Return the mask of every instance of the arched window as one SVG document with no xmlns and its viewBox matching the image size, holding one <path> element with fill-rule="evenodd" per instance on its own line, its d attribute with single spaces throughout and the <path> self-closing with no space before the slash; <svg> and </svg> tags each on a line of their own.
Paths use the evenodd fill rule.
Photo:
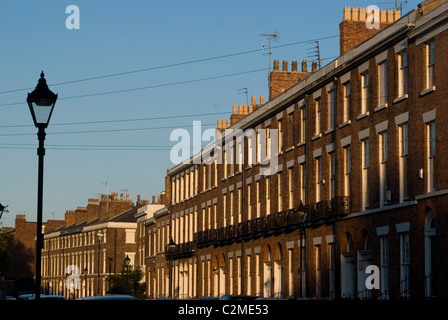
<svg viewBox="0 0 448 320">
<path fill-rule="evenodd" d="M 351 235 L 348 231 L 347 234 L 347 252 L 349 252 L 353 251 L 353 240 Z"/>
</svg>

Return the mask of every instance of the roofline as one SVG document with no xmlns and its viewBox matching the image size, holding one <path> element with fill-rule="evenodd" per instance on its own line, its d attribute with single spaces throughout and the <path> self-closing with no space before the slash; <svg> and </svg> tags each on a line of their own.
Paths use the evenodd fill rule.
<svg viewBox="0 0 448 320">
<path fill-rule="evenodd" d="M 245 117 L 245 121 L 239 121 L 235 123 L 228 128 L 233 130 L 250 128 L 262 123 L 267 118 L 296 102 L 306 97 L 306 94 L 318 89 L 353 69 L 353 67 L 358 65 L 390 47 L 392 43 L 397 42 L 401 39 L 406 38 L 410 31 L 414 30 L 419 17 L 418 9 L 414 9 L 357 46 L 348 51 L 320 69 L 303 79 L 272 99 L 267 102 Z M 175 175 L 180 171 L 194 164 L 201 155 L 203 151 L 210 147 L 206 146 L 199 152 L 192 156 L 187 160 L 171 168 L 169 176 Z M 431 11 L 424 17 L 435 16 L 441 11 L 446 11 L 448 7 L 448 2 Z M 219 144 L 225 141 L 227 135 L 223 135 L 220 140 L 214 142 Z"/>
</svg>

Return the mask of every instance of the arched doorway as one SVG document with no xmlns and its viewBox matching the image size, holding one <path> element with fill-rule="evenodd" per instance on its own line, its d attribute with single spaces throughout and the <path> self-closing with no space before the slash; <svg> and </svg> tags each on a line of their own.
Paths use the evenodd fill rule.
<svg viewBox="0 0 448 320">
<path fill-rule="evenodd" d="M 278 251 L 276 255 L 275 254 L 275 259 L 273 265 L 273 290 L 274 288 L 273 296 L 276 298 L 283 298 L 283 256 L 282 247 L 280 243 L 278 243 Z"/>
<path fill-rule="evenodd" d="M 274 282 L 273 274 L 273 270 L 272 251 L 270 245 L 267 245 L 265 253 L 263 276 L 264 274 L 264 285 L 263 296 L 266 297 L 272 297 L 273 295 L 273 280 Z"/>
<path fill-rule="evenodd" d="M 222 254 L 222 258 L 220 263 L 219 266 L 219 296 L 225 295 L 226 293 L 226 274 L 227 276 L 226 269 L 226 259 L 224 254 Z"/>
<path fill-rule="evenodd" d="M 354 262 L 355 258 L 354 256 L 353 239 L 349 231 L 346 234 L 346 252 L 341 253 L 341 294 L 343 298 L 350 298 L 348 299 L 354 298 L 355 290 L 355 273 Z"/>
<path fill-rule="evenodd" d="M 364 228 L 362 235 L 364 239 L 363 245 L 363 249 L 358 251 L 358 292 L 358 298 L 363 299 L 367 299 L 371 298 L 372 294 L 371 290 L 367 289 L 366 285 L 366 281 L 369 274 L 366 274 L 366 269 L 371 263 L 371 255 L 370 238 L 368 232 Z"/>
</svg>

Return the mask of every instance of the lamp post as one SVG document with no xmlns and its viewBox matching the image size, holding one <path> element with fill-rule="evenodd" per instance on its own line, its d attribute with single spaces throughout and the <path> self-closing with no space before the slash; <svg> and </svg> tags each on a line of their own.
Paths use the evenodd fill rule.
<svg viewBox="0 0 448 320">
<path fill-rule="evenodd" d="M 176 247 L 177 246 L 172 237 L 171 236 L 168 245 L 167 243 L 166 250 L 166 254 L 167 258 L 169 261 L 169 298 L 172 298 L 172 284 L 173 286 L 172 279 L 172 261 L 173 257 L 172 256 Z"/>
<path fill-rule="evenodd" d="M 125 264 L 125 294 L 128 294 L 127 290 L 128 278 L 128 270 L 130 262 L 130 259 L 127 254 L 124 260 Z"/>
<path fill-rule="evenodd" d="M 101 295 L 100 294 L 100 277 L 101 259 L 101 251 L 100 253 L 101 247 L 101 240 L 103 236 L 103 234 L 101 233 L 97 233 L 98 241 L 98 279 L 97 292 L 97 296 Z"/>
<path fill-rule="evenodd" d="M 36 247 L 36 261 L 35 270 L 36 274 L 35 293 L 36 300 L 40 301 L 41 281 L 41 261 L 42 239 L 42 214 L 43 192 L 43 164 L 45 152 L 44 144 L 45 136 L 45 130 L 47 127 L 51 117 L 58 95 L 49 90 L 45 80 L 43 70 L 35 90 L 28 94 L 27 98 L 27 102 L 35 125 L 38 129 L 38 134 L 39 146 L 37 150 L 38 158 L 38 188 L 37 211 L 37 224 Z"/>
<path fill-rule="evenodd" d="M 86 266 L 84 270 L 83 271 L 83 272 L 85 276 L 85 297 L 87 297 L 87 281 L 88 269 Z"/>
</svg>

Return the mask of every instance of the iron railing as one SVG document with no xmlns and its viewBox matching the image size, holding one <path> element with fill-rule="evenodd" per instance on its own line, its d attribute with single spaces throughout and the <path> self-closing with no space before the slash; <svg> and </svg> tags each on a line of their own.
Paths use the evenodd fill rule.
<svg viewBox="0 0 448 320">
<path fill-rule="evenodd" d="M 266 216 L 253 219 L 217 229 L 208 229 L 194 234 L 194 242 L 197 247 L 203 247 L 213 244 L 218 245 L 244 238 L 248 238 L 268 235 L 292 230 L 297 228 L 305 223 L 326 223 L 338 216 L 345 215 L 350 212 L 350 201 L 349 197 L 336 197 L 333 199 L 319 202 L 314 205 L 302 205 L 297 208 L 270 214 Z"/>
</svg>

